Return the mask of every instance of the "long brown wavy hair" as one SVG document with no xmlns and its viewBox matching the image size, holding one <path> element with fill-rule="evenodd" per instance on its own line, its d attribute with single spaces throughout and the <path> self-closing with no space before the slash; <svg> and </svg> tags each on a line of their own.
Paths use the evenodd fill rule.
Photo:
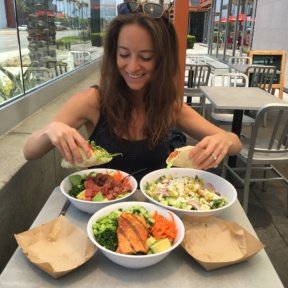
<svg viewBox="0 0 288 288">
<path fill-rule="evenodd" d="M 124 25 L 136 24 L 148 31 L 152 38 L 156 60 L 155 70 L 153 76 L 147 88 L 144 100 L 146 119 L 144 130 L 145 136 L 147 136 L 149 147 L 152 148 L 167 137 L 168 132 L 170 128 L 175 126 L 177 117 L 182 103 L 182 96 L 178 95 L 177 90 L 177 83 L 179 83 L 179 68 L 178 39 L 173 24 L 164 16 L 158 19 L 153 18 L 140 13 L 125 15 L 120 15 L 113 19 L 105 35 L 104 48 L 104 53 L 101 71 L 101 78 L 99 90 L 101 99 L 101 112 L 105 117 L 110 128 L 120 136 L 128 132 L 128 126 L 131 120 L 132 105 L 130 100 L 131 98 L 131 91 L 120 74 L 117 65 L 117 54 L 118 38 L 120 31 Z"/>
</svg>

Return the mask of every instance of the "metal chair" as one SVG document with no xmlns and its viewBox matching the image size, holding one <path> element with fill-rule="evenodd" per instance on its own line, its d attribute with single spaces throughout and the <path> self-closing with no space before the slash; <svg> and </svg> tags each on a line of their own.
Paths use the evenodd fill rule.
<svg viewBox="0 0 288 288">
<path fill-rule="evenodd" d="M 72 60 L 74 67 L 74 68 L 82 65 L 91 61 L 91 53 L 87 51 L 69 51 L 68 55 L 68 59 L 72 59 Z"/>
<path fill-rule="evenodd" d="M 56 77 L 57 76 L 62 75 L 62 74 L 67 72 L 67 70 L 68 64 L 64 62 L 55 60 L 48 60 L 50 61 L 46 61 L 46 68 L 53 71 L 53 75 L 54 73 Z"/>
<path fill-rule="evenodd" d="M 45 67 L 33 67 L 29 66 L 26 72 L 27 76 L 26 77 L 26 81 L 31 81 L 29 82 L 34 83 L 34 86 L 37 85 L 41 84 L 50 80 L 54 77 L 53 76 L 49 69 Z"/>
<path fill-rule="evenodd" d="M 207 64 L 207 57 L 205 56 L 193 55 L 193 56 L 191 55 L 189 56 L 187 56 L 186 59 L 186 63 L 189 64 Z"/>
<path fill-rule="evenodd" d="M 247 56 L 233 56 L 228 59 L 228 65 L 230 66 L 229 68 L 229 72 L 239 72 L 244 73 L 245 67 L 252 64 L 252 58 Z"/>
<path fill-rule="evenodd" d="M 208 85 L 211 72 L 211 67 L 206 64 L 186 64 L 185 76 L 184 93 L 184 101 L 190 106 L 196 109 L 203 116 L 205 116 L 205 97 L 203 93 L 200 88 L 200 86 L 206 86 Z"/>
<path fill-rule="evenodd" d="M 225 73 L 218 72 L 211 76 L 211 86 L 232 87 L 248 87 L 249 81 L 247 75 L 246 75 L 242 73 L 233 72 L 229 72 Z M 224 124 L 232 124 L 233 118 L 233 114 L 231 113 L 217 112 L 213 108 L 210 115 L 213 121 L 218 123 L 219 125 Z M 251 117 L 247 115 L 243 115 L 242 124 L 243 125 L 251 125 L 254 123 L 254 119 Z M 241 97 L 241 95 L 238 96 Z"/>
<path fill-rule="evenodd" d="M 229 165 L 227 156 L 224 162 L 222 172 L 222 177 L 226 177 L 227 170 L 244 186 L 243 203 L 243 207 L 246 213 L 248 212 L 249 192 L 250 183 L 254 182 L 281 181 L 288 185 L 288 179 L 275 168 L 274 164 L 288 164 L 288 141 L 287 137 L 288 133 L 288 127 L 287 123 L 288 117 L 288 104 L 269 104 L 258 111 L 252 130 L 250 139 L 246 138 L 242 139 L 243 148 L 237 156 L 237 159 L 244 163 L 244 166 L 232 167 Z M 271 122 L 271 126 L 264 128 L 262 124 L 266 114 L 274 120 Z M 264 176 L 259 176 L 259 173 L 254 175 L 253 171 L 264 171 Z M 272 172 L 272 175 L 268 177 L 268 171 Z"/>
<path fill-rule="evenodd" d="M 60 61 L 56 63 L 56 67 L 55 68 L 57 77 L 58 76 L 64 74 L 62 73 L 67 73 L 67 68 L 68 64 L 64 62 Z"/>
<path fill-rule="evenodd" d="M 276 68 L 275 66 L 257 65 L 252 65 L 246 68 L 245 74 L 248 76 L 249 80 L 249 87 L 258 87 L 270 93 L 271 93 L 272 89 L 272 85 L 275 79 L 276 73 Z"/>
<path fill-rule="evenodd" d="M 229 58 L 228 61 L 229 64 L 252 64 L 252 58 L 247 56 L 233 56 Z"/>
<path fill-rule="evenodd" d="M 276 67 L 274 66 L 258 65 L 252 65 L 248 67 L 247 68 L 245 74 L 248 75 L 249 81 L 249 87 L 258 87 L 268 92 L 268 93 L 272 93 L 272 86 L 274 82 L 276 75 Z M 264 117 L 263 121 L 263 125 L 266 126 L 266 117 Z"/>
</svg>

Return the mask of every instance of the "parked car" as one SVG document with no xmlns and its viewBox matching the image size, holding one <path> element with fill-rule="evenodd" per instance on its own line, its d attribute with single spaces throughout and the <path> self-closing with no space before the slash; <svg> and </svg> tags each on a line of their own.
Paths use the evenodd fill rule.
<svg viewBox="0 0 288 288">
<path fill-rule="evenodd" d="M 20 25 L 19 27 L 18 25 L 18 30 L 21 31 L 27 31 L 27 25 Z"/>
<path fill-rule="evenodd" d="M 67 30 L 67 28 L 63 23 L 59 22 L 55 22 L 56 30 L 59 31 Z"/>
</svg>

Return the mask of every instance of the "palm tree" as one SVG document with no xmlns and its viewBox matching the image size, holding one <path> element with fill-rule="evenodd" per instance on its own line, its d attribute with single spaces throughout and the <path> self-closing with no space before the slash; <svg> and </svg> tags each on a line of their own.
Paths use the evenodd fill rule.
<svg viewBox="0 0 288 288">
<path fill-rule="evenodd" d="M 27 38 L 29 43 L 28 47 L 29 51 L 29 55 L 31 63 L 30 66 L 33 67 L 45 67 L 49 68 L 49 63 L 55 61 L 56 65 L 56 48 L 55 44 L 56 40 L 56 35 L 55 18 L 56 14 L 53 8 L 52 0 L 16 0 L 16 4 L 17 14 L 20 10 L 27 15 L 27 20 L 28 36 Z M 23 82 L 26 87 L 28 83 Z"/>
</svg>

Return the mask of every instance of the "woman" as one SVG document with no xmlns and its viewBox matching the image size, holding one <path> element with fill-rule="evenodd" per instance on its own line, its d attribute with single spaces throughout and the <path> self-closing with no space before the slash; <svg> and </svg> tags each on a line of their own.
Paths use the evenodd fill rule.
<svg viewBox="0 0 288 288">
<path fill-rule="evenodd" d="M 176 127 L 199 141 L 189 156 L 198 169 L 207 169 L 218 166 L 227 153 L 231 155 L 237 153 L 241 147 L 240 141 L 236 135 L 226 132 L 207 121 L 190 107 L 182 103 L 183 96 L 177 94 L 177 86 L 179 74 L 178 49 L 177 37 L 173 26 L 165 16 L 154 18 L 143 13 L 134 13 L 127 15 L 119 15 L 112 21 L 106 34 L 100 84 L 75 95 L 69 99 L 51 122 L 28 138 L 24 148 L 24 155 L 27 160 L 37 159 L 45 154 L 55 146 L 68 162 L 81 162 L 82 158 L 77 147 L 81 147 L 89 158 L 90 150 L 86 140 L 76 131 L 84 124 L 90 137 L 98 145 L 106 149 L 111 153 L 121 152 L 124 156 L 115 158 L 105 166 L 130 172 L 142 168 L 147 168 L 142 175 L 138 175 L 138 179 L 147 172 L 164 167 L 169 152 L 168 143 L 168 134 L 171 127 Z"/>
</svg>

